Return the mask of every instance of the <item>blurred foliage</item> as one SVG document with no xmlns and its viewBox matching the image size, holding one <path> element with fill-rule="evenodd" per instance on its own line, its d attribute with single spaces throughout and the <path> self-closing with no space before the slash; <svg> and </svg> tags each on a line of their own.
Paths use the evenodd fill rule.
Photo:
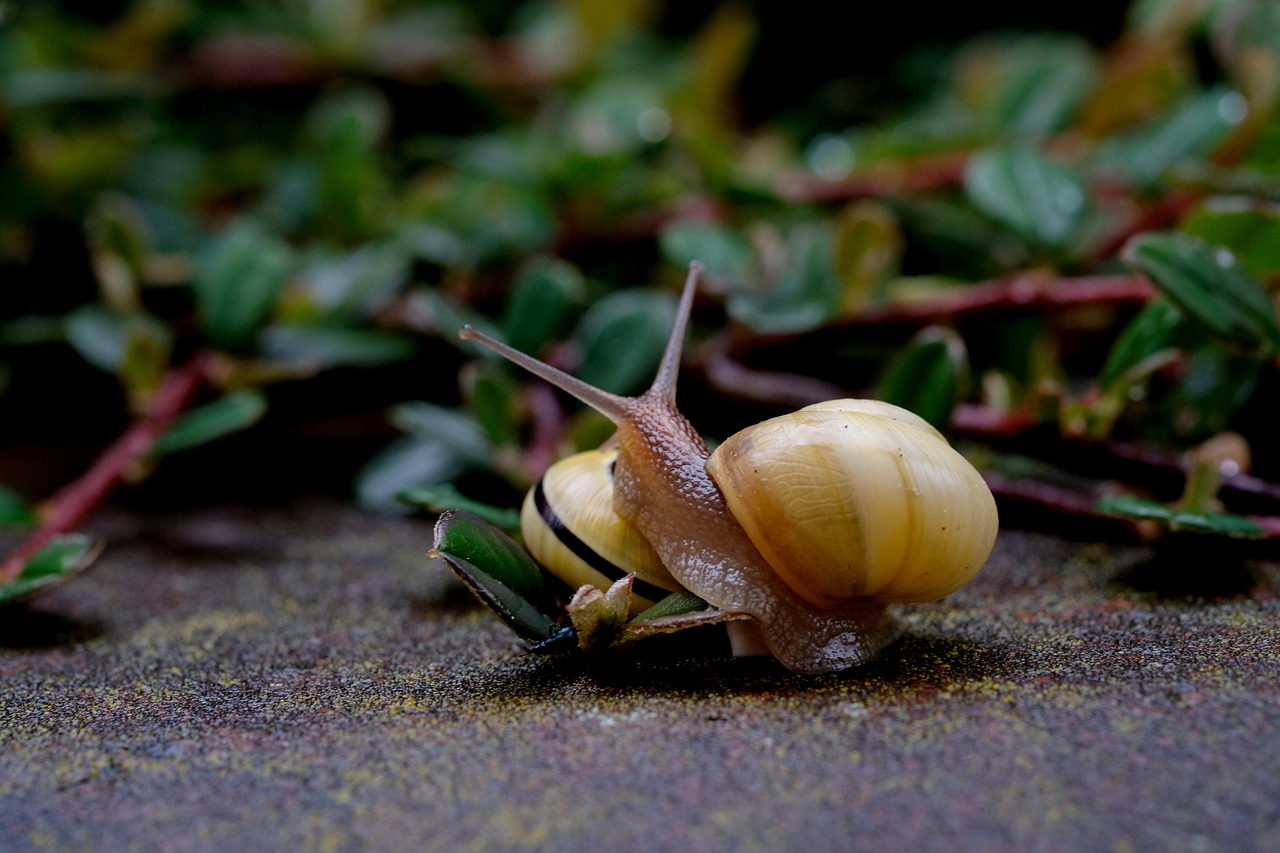
<svg viewBox="0 0 1280 853">
<path fill-rule="evenodd" d="M 403 490 L 436 507 L 442 494 L 509 507 L 555 455 L 602 440 L 601 424 L 455 336 L 461 323 L 477 325 L 619 394 L 644 388 L 658 360 L 684 267 L 695 258 L 706 266 L 692 381 L 709 390 L 688 406 L 694 422 L 725 430 L 727 414 L 788 409 L 811 388 L 883 395 L 1004 454 L 1007 433 L 1144 445 L 1176 453 L 1230 428 L 1254 444 L 1271 430 L 1260 400 L 1275 389 L 1280 248 L 1280 18 L 1269 0 L 1137 0 L 1118 38 L 1104 45 L 1069 32 L 1011 30 L 904 45 L 890 70 L 834 78 L 761 115 L 757 64 L 766 53 L 768 4 L 623 2 L 284 0 L 264 3 L 149 0 L 96 4 L 34 0 L 0 6 L 0 431 L 29 437 L 22 424 L 73 419 L 65 377 L 90 385 L 95 375 L 66 369 L 65 352 L 114 379 L 123 409 L 142 415 L 168 372 L 196 353 L 214 352 L 200 404 L 159 441 L 153 459 L 270 422 L 275 407 L 327 371 L 355 371 L 389 403 L 383 451 L 369 460 L 354 488 L 361 504 L 393 510 Z M 32 520 L 24 502 L 1 491 L 5 521 Z M 1277 455 L 1255 448 L 1257 474 L 1276 479 Z M 1015 450 L 1059 462 L 1053 441 Z M 342 412 L 343 400 L 327 399 L 303 411 Z M 1146 276 L 1155 287 L 1134 297 L 1134 276 Z"/>
</svg>

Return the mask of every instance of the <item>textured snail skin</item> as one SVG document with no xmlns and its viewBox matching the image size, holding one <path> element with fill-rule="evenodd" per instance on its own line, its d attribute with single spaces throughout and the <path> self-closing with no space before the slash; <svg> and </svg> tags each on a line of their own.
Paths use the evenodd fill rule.
<svg viewBox="0 0 1280 853">
<path fill-rule="evenodd" d="M 618 454 L 614 469 L 613 508 L 646 538 L 672 576 L 687 589 L 722 610 L 746 612 L 758 622 L 766 647 L 781 663 L 799 673 L 835 671 L 869 661 L 898 636 L 900 628 L 887 610 L 886 598 L 892 598 L 899 586 L 910 596 L 925 595 L 923 589 L 900 583 L 894 570 L 880 568 L 870 574 L 888 576 L 889 585 L 881 589 L 855 571 L 836 571 L 834 580 L 813 582 L 806 569 L 791 567 L 783 575 L 775 571 L 734 515 L 708 467 L 711 455 L 698 433 L 674 406 L 681 350 L 700 267 L 692 264 L 677 314 L 677 320 L 652 387 L 640 397 L 624 398 L 604 392 L 465 326 L 461 336 L 481 343 L 595 408 L 616 423 Z M 989 492 L 975 472 L 958 478 L 961 503 L 974 498 L 982 523 L 966 521 L 964 534 L 976 557 L 963 556 L 960 570 L 950 569 L 945 582 L 923 584 L 932 590 L 948 588 L 956 577 L 972 573 L 985 558 L 997 523 Z M 946 465 L 973 470 L 931 427 L 907 411 L 879 409 L 881 431 L 892 436 L 902 426 L 927 437 L 929 453 L 946 456 Z M 898 491 L 910 513 L 914 501 L 933 489 L 925 483 L 947 479 L 907 475 L 908 466 L 900 468 Z M 756 504 L 750 489 L 766 487 L 769 473 L 760 474 L 758 464 L 750 463 L 759 480 L 745 490 L 747 508 Z M 908 540 L 916 529 L 910 517 L 885 520 L 899 526 L 898 540 Z M 955 510 L 944 495 L 934 495 L 948 518 Z M 876 489 L 889 486 L 889 479 L 880 473 L 869 498 L 873 505 Z M 904 439 L 890 445 L 905 456 L 911 443 Z M 813 498 L 815 508 L 840 497 Z M 819 412 L 848 402 L 812 406 Z M 776 551 L 776 544 L 762 538 L 766 548 Z M 798 595 L 791 584 L 805 589 L 805 596 Z M 753 528 L 768 528 L 767 524 L 748 522 Z M 856 559 L 852 552 L 839 565 Z"/>
<path fill-rule="evenodd" d="M 521 532 L 527 549 L 542 567 L 574 589 L 587 584 L 603 590 L 628 573 L 635 573 L 631 610 L 636 614 L 668 594 L 681 589 L 642 534 L 619 517 L 612 506 L 613 482 L 611 471 L 618 451 L 593 450 L 575 454 L 554 464 L 527 495 L 521 510 Z"/>
<path fill-rule="evenodd" d="M 731 514 L 705 467 L 710 453 L 689 422 L 664 400 L 648 395 L 633 400 L 619 426 L 619 456 L 615 471 L 614 503 L 618 513 L 646 536 L 672 575 L 690 590 L 720 609 L 747 612 L 760 623 L 765 643 L 774 656 L 791 670 L 803 673 L 832 671 L 867 662 L 898 637 L 900 629 L 882 601 L 861 598 L 848 600 L 833 608 L 818 608 L 796 595 L 772 569 Z"/>
</svg>

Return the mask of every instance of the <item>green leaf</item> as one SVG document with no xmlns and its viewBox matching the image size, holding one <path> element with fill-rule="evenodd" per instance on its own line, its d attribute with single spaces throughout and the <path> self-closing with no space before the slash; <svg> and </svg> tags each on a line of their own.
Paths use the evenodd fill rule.
<svg viewBox="0 0 1280 853">
<path fill-rule="evenodd" d="M 1240 199 L 1218 199 L 1209 201 L 1188 214 L 1179 224 L 1179 229 L 1210 244 L 1224 246 L 1232 251 L 1242 266 L 1253 275 L 1265 280 L 1280 278 L 1280 206 L 1255 203 Z"/>
<path fill-rule="evenodd" d="M 30 504 L 18 493 L 8 488 L 0 486 L 0 528 L 9 527 L 26 527 L 34 525 L 37 521 L 37 516 Z"/>
<path fill-rule="evenodd" d="M 502 321 L 503 337 L 510 346 L 527 353 L 537 353 L 559 334 L 572 308 L 583 299 L 585 286 L 582 275 L 577 268 L 566 262 L 544 257 L 526 266 L 517 277 L 506 301 Z"/>
<path fill-rule="evenodd" d="M 1130 495 L 1113 495 L 1102 498 L 1094 504 L 1094 510 L 1103 515 L 1158 522 L 1172 530 L 1221 535 L 1236 538 L 1256 538 L 1264 535 L 1264 531 L 1252 521 L 1241 516 L 1224 513 L 1182 511 L 1164 504 Z"/>
<path fill-rule="evenodd" d="M 23 571 L 12 581 L 0 585 L 0 605 L 11 604 L 27 598 L 84 570 L 91 564 L 101 550 L 101 545 L 80 534 L 70 534 L 56 537 L 38 553 L 29 559 Z"/>
<path fill-rule="evenodd" d="M 398 404 L 390 412 L 390 420 L 398 428 L 419 438 L 439 442 L 472 465 L 483 466 L 489 462 L 492 448 L 479 424 L 469 415 L 447 407 L 420 401 Z"/>
<path fill-rule="evenodd" d="M 520 511 L 512 509 L 496 507 L 467 497 L 449 482 L 417 487 L 403 491 L 396 496 L 399 501 L 426 509 L 430 512 L 441 513 L 453 509 L 463 510 L 503 530 L 518 531 L 520 527 Z"/>
<path fill-rule="evenodd" d="M 594 303 L 583 316 L 574 334 L 582 354 L 577 376 L 598 388 L 617 394 L 632 394 L 648 386 L 655 373 L 675 316 L 675 300 L 670 294 L 646 289 L 617 290 Z"/>
<path fill-rule="evenodd" d="M 218 234 L 197 257 L 192 283 L 203 328 L 216 345 L 236 349 L 246 344 L 271 311 L 278 293 L 294 269 L 293 253 L 285 243 L 251 223 L 241 222 Z"/>
<path fill-rule="evenodd" d="M 1100 387 L 1107 388 L 1123 379 L 1127 383 L 1140 380 L 1145 376 L 1133 376 L 1132 371 L 1156 354 L 1175 346 L 1177 333 L 1183 324 L 1183 314 L 1174 304 L 1164 299 L 1153 299 L 1126 325 L 1113 344 L 1098 380 Z"/>
<path fill-rule="evenodd" d="M 231 392 L 219 399 L 188 412 L 160 437 L 153 450 L 153 456 L 162 456 L 210 442 L 229 434 L 246 428 L 258 422 L 266 412 L 268 403 L 265 394 L 257 390 L 245 389 Z"/>
<path fill-rule="evenodd" d="M 490 445 L 494 447 L 519 443 L 518 423 L 520 415 L 519 387 L 504 370 L 491 363 L 476 363 L 475 377 L 470 387 L 469 402 L 476 421 L 482 429 Z"/>
<path fill-rule="evenodd" d="M 685 591 L 670 594 L 636 616 L 632 621 L 639 622 L 703 611 L 709 608 L 707 602 L 691 592 Z"/>
<path fill-rule="evenodd" d="M 470 468 L 470 463 L 451 448 L 434 439 L 410 436 L 395 441 L 376 455 L 358 471 L 355 482 L 356 501 L 363 508 L 386 513 L 406 513 L 410 510 L 396 499 L 397 495 L 412 488 L 452 481 Z"/>
<path fill-rule="evenodd" d="M 816 328 L 834 319 L 839 312 L 841 297 L 841 282 L 836 270 L 832 228 L 829 223 L 803 223 L 792 228 L 788 234 L 785 253 L 778 278 L 755 291 L 740 289 L 729 294 L 728 311 L 732 317 L 763 334 L 783 334 L 803 332 Z"/>
<path fill-rule="evenodd" d="M 685 270 L 694 260 L 701 262 L 707 275 L 741 281 L 749 276 L 753 263 L 753 252 L 749 241 L 740 233 L 724 225 L 708 222 L 675 222 L 663 228 L 659 235 L 659 244 L 663 257 L 672 264 Z"/>
<path fill-rule="evenodd" d="M 482 601 L 492 609 L 518 634 L 528 640 L 545 641 L 558 632 L 560 627 L 551 613 L 554 609 L 542 581 L 541 571 L 524 550 L 495 527 L 464 511 L 455 510 L 443 514 L 435 526 L 435 552 Z"/>
<path fill-rule="evenodd" d="M 67 341 L 87 362 L 100 369 L 124 378 L 131 374 L 140 380 L 155 379 L 163 372 L 172 343 L 172 333 L 164 324 L 147 314 L 115 312 L 94 303 L 77 309 L 66 317 L 63 328 Z"/>
<path fill-rule="evenodd" d="M 941 431 L 949 426 L 952 411 L 959 397 L 962 373 L 965 369 L 964 343 L 953 331 L 934 328 L 919 336 L 908 346 L 898 353 L 886 368 L 879 385 L 877 397 L 882 400 L 912 411 Z"/>
<path fill-rule="evenodd" d="M 357 318 L 368 317 L 380 310 L 402 289 L 409 279 L 410 260 L 406 252 L 394 245 L 383 244 L 366 246 L 349 254 L 324 261 L 306 270 L 302 277 L 302 289 L 313 306 L 324 315 L 340 318 Z"/>
<path fill-rule="evenodd" d="M 340 367 L 376 367 L 407 360 L 413 357 L 417 347 L 416 340 L 406 335 L 378 329 L 316 326 L 275 325 L 264 329 L 260 339 L 261 351 L 268 357 L 307 364 L 324 369 Z"/>
<path fill-rule="evenodd" d="M 969 198 L 980 210 L 1033 244 L 1050 247 L 1064 247 L 1076 233 L 1086 209 L 1086 195 L 1082 178 L 1075 170 L 1053 161 L 1032 148 L 991 149 L 977 153 L 969 160 L 964 179 L 964 187 Z"/>
<path fill-rule="evenodd" d="M 1214 247 L 1188 235 L 1170 232 L 1141 234 L 1128 243 L 1121 254 L 1126 262 L 1148 275 L 1162 291 L 1190 317 L 1196 320 L 1217 338 L 1267 357 L 1274 355 L 1280 346 L 1280 328 L 1274 303 L 1262 285 L 1238 264 L 1233 254 L 1226 248 Z"/>
<path fill-rule="evenodd" d="M 1211 344 L 1190 354 L 1170 400 L 1173 410 L 1170 420 L 1179 435 L 1197 437 L 1223 431 L 1227 428 L 1229 418 L 1251 398 L 1258 384 L 1262 363 L 1221 346 Z"/>
<path fill-rule="evenodd" d="M 1026 36 L 1008 45 L 993 103 L 994 116 L 1001 126 L 1021 136 L 1039 136 L 1063 129 L 1091 90 L 1099 74 L 1099 62 L 1087 44 L 1078 38 L 1056 34 Z"/>
<path fill-rule="evenodd" d="M 1186 99 L 1163 118 L 1149 126 L 1109 141 L 1100 147 L 1096 159 L 1097 168 L 1125 176 L 1140 186 L 1150 186 L 1181 161 L 1204 157 L 1211 153 L 1247 114 L 1247 104 L 1240 94 L 1224 87 L 1216 87 Z"/>
</svg>

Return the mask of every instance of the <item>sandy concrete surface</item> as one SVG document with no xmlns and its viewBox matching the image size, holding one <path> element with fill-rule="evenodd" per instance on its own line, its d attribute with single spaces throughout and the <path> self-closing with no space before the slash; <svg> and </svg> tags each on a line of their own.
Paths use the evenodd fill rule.
<svg viewBox="0 0 1280 853">
<path fill-rule="evenodd" d="M 440 567 L 425 558 L 431 527 L 422 520 L 377 518 L 326 500 L 302 500 L 284 507 L 201 507 L 158 513 L 109 512 L 93 527 L 110 545 L 91 573 L 19 610 L 0 611 L 0 850 L 71 850 L 956 850 L 1280 850 L 1280 572 L 1274 564 L 1220 565 L 1212 554 L 1153 565 L 1146 550 L 1066 542 L 1047 535 L 1007 530 L 976 582 L 947 600 L 904 611 L 908 635 L 876 663 L 841 675 L 798 678 L 765 661 L 681 660 L 674 651 L 591 662 L 534 659 Z"/>
</svg>

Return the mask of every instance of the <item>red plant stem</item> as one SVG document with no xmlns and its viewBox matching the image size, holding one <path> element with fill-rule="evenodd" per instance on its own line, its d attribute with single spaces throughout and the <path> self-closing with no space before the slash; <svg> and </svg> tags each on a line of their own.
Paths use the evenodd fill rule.
<svg viewBox="0 0 1280 853">
<path fill-rule="evenodd" d="M 205 380 L 210 353 L 200 352 L 183 365 L 170 371 L 155 394 L 150 411 L 138 420 L 107 448 L 84 474 L 58 492 L 43 508 L 41 525 L 0 565 L 0 584 L 12 581 L 22 573 L 28 561 L 56 536 L 74 530 L 85 522 L 126 475 L 143 460 L 166 430 L 185 409 L 195 392 Z"/>
<path fill-rule="evenodd" d="M 801 174 L 787 177 L 780 187 L 781 194 L 790 201 L 815 204 L 849 201 L 863 198 L 919 192 L 956 186 L 962 181 L 969 156 L 969 152 L 948 152 L 943 154 L 875 166 L 862 173 L 835 180 L 822 179 L 810 174 Z"/>
<path fill-rule="evenodd" d="M 1095 305 L 1142 304 L 1155 295 L 1156 289 L 1147 278 L 1139 275 L 1104 275 L 1063 278 L 1027 271 L 1005 279 L 959 287 L 914 302 L 870 307 L 844 323 L 850 326 L 931 322 L 963 315 L 1012 311 L 1046 310 Z"/>
</svg>

